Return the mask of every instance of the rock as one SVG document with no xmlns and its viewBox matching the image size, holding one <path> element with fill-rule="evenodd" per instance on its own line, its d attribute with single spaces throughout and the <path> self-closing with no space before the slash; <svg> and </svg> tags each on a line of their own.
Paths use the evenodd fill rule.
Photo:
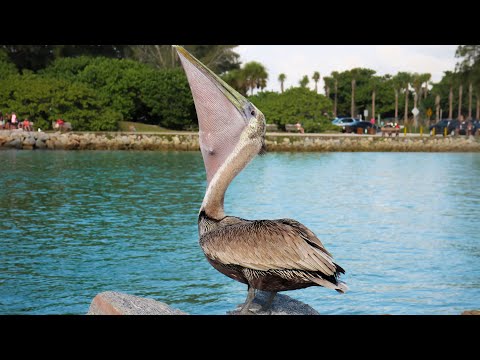
<svg viewBox="0 0 480 360">
<path fill-rule="evenodd" d="M 179 310 L 173 308 L 165 304 L 152 299 L 139 297 L 122 293 L 109 291 L 96 295 L 91 304 L 87 315 L 187 315 L 187 314 Z"/>
<path fill-rule="evenodd" d="M 32 136 L 27 136 L 23 141 L 23 143 L 22 148 L 28 150 L 34 149 L 33 148 L 36 142 L 35 138 Z"/>
<path fill-rule="evenodd" d="M 480 310 L 470 310 L 466 311 L 464 311 L 460 314 L 463 315 L 480 315 Z"/>
<path fill-rule="evenodd" d="M 10 147 L 20 149 L 22 148 L 22 142 L 20 138 L 16 138 L 6 143 L 7 147 Z"/>
<path fill-rule="evenodd" d="M 282 294 L 277 294 L 272 304 L 270 311 L 263 311 L 261 307 L 265 305 L 270 293 L 262 291 L 257 291 L 256 296 L 250 308 L 251 311 L 256 315 L 320 315 L 317 311 L 310 306 L 304 303 Z M 227 315 L 238 315 L 243 304 L 239 304 L 235 310 L 227 312 Z"/>
<path fill-rule="evenodd" d="M 41 139 L 37 139 L 37 141 L 35 141 L 35 147 L 38 149 L 45 149 L 47 146 L 48 145 L 44 143 Z"/>
<path fill-rule="evenodd" d="M 28 133 L 21 131 L 1 131 L 0 136 L 0 147 L 15 148 L 41 148 L 42 144 L 38 140 L 42 141 L 48 149 L 59 149 L 74 150 L 78 149 L 101 150 L 111 149 L 128 150 L 199 150 L 199 141 L 198 134 L 191 134 L 187 135 L 166 133 L 162 134 L 146 134 L 126 135 L 120 132 L 96 133 L 81 132 L 73 133 L 45 132 L 35 133 Z M 457 151 L 480 152 L 480 136 L 436 138 L 428 137 L 392 137 L 372 136 L 366 137 L 359 135 L 337 135 L 333 136 L 325 135 L 298 136 L 286 134 L 270 135 L 266 136 L 267 151 L 406 151 L 429 151 L 434 152 Z"/>
</svg>

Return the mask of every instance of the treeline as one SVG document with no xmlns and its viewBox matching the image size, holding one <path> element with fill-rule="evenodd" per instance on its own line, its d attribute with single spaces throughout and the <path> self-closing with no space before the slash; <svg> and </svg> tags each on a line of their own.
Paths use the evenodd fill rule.
<svg viewBox="0 0 480 360">
<path fill-rule="evenodd" d="M 416 108 L 420 111 L 417 117 L 417 125 L 442 118 L 454 119 L 464 117 L 465 119 L 480 118 L 480 45 L 464 45 L 458 47 L 455 56 L 460 60 L 453 71 L 447 70 L 439 83 L 431 82 L 431 73 L 421 73 L 399 72 L 394 75 L 387 74 L 382 76 L 377 75 L 375 70 L 364 68 L 356 68 L 342 72 L 334 72 L 323 78 L 325 96 L 332 101 L 331 113 L 335 116 L 347 116 L 356 117 L 363 116 L 366 109 L 369 117 L 395 118 L 411 125 L 413 118 L 412 109 Z M 315 91 L 318 92 L 318 83 L 321 78 L 319 71 L 314 73 L 311 78 L 315 83 Z M 299 82 L 299 87 L 306 87 L 311 79 L 306 74 Z M 278 78 L 283 93 L 287 74 L 280 74 Z"/>
<path fill-rule="evenodd" d="M 191 129 L 198 126 L 193 100 L 186 77 L 173 48 L 168 45 L 92 45 L 86 46 L 64 45 L 0 45 L 0 110 L 3 114 L 15 112 L 21 120 L 27 118 L 43 129 L 50 129 L 52 121 L 61 118 L 72 123 L 75 130 L 110 131 L 117 130 L 121 120 L 152 124 L 172 129 Z M 289 74 L 280 74 L 281 93 L 263 91 L 269 80 L 265 67 L 258 62 L 240 63 L 239 56 L 234 50 L 237 45 L 185 45 L 187 49 L 241 93 L 249 96 L 252 102 L 265 113 L 267 122 L 282 125 L 300 122 L 308 133 L 331 129 L 330 120 L 336 116 L 357 116 L 367 110 L 370 117 L 380 114 L 381 118 L 411 119 L 413 106 L 419 109 L 418 121 L 426 121 L 440 117 L 456 118 L 461 115 L 478 118 L 480 110 L 480 50 L 478 45 L 459 46 L 456 55 L 460 60 L 454 71 L 447 71 L 440 82 L 432 83 L 430 74 L 400 72 L 394 75 L 378 76 L 375 70 L 362 68 L 332 73 L 324 78 L 324 96 L 318 85 L 322 78 L 318 70 L 310 77 L 306 75 L 299 81 L 298 87 L 284 88 L 283 83 Z M 312 91 L 307 86 L 311 78 L 316 85 Z"/>
<path fill-rule="evenodd" d="M 61 118 L 72 123 L 74 130 L 109 131 L 117 130 L 119 121 L 124 120 L 158 125 L 171 129 L 187 129 L 197 126 L 196 114 L 192 97 L 185 74 L 171 46 L 94 46 L 2 45 L 0 49 L 0 110 L 3 114 L 15 112 L 20 120 L 27 118 L 43 129 L 51 129 L 52 121 Z M 185 46 L 215 71 L 225 71 L 239 68 L 238 55 L 232 51 L 233 45 L 209 46 L 194 45 Z"/>
</svg>

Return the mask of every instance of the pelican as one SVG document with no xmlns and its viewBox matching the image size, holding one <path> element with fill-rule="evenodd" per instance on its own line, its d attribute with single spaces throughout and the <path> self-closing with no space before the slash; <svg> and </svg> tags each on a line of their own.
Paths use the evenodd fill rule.
<svg viewBox="0 0 480 360">
<path fill-rule="evenodd" d="M 224 214 L 224 199 L 227 188 L 232 181 L 256 155 L 264 151 L 266 122 L 262 112 L 181 46 L 175 46 L 187 77 L 192 93 L 199 123 L 199 143 L 206 171 L 207 187 L 198 218 L 199 244 L 210 264 L 221 273 L 248 286 L 247 297 L 240 310 L 240 314 L 251 314 L 250 307 L 255 295 L 255 289 L 266 291 L 270 293 L 265 309 L 269 309 L 277 292 L 299 289 L 314 286 L 320 286 L 344 293 L 347 289 L 346 284 L 338 279 L 341 273 L 345 273 L 344 269 L 333 261 L 332 256 L 314 233 L 300 222 L 288 218 L 272 220 L 249 220 Z"/>
</svg>

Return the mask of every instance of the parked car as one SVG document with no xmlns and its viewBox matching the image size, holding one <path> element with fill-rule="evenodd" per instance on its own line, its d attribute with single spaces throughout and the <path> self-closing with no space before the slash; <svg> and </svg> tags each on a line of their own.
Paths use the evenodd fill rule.
<svg viewBox="0 0 480 360">
<path fill-rule="evenodd" d="M 360 120 L 349 117 L 345 117 L 347 118 L 338 118 L 333 120 L 332 123 L 333 124 L 339 126 L 351 125 L 353 123 Z"/>
<path fill-rule="evenodd" d="M 332 124 L 338 126 L 342 128 L 342 133 L 349 132 L 351 132 L 350 127 L 353 124 L 360 121 L 361 120 L 349 117 L 344 117 L 346 118 L 338 118 L 332 121 Z"/>
<path fill-rule="evenodd" d="M 368 129 L 369 129 L 373 127 L 375 130 L 375 132 L 378 132 L 380 130 L 378 126 L 368 121 L 357 121 L 350 125 L 350 129 L 352 133 L 357 133 L 357 129 L 360 128 L 362 128 L 364 134 Z"/>
<path fill-rule="evenodd" d="M 435 134 L 444 134 L 444 129 L 447 128 L 447 134 L 451 135 L 455 135 L 455 130 L 460 127 L 460 123 L 459 120 L 453 119 L 443 119 L 438 122 L 438 123 L 434 124 L 429 127 L 430 134 L 434 133 L 433 132 L 434 127 L 435 129 Z"/>
</svg>

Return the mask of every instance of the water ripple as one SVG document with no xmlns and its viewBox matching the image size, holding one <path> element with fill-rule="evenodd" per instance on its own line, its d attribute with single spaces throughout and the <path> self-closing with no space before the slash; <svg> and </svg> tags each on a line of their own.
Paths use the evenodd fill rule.
<svg viewBox="0 0 480 360">
<path fill-rule="evenodd" d="M 81 314 L 86 312 L 93 297 L 101 291 L 115 290 L 156 299 L 193 314 L 223 314 L 245 300 L 246 286 L 221 275 L 208 264 L 198 244 L 196 220 L 205 189 L 205 172 L 200 154 L 196 152 L 122 152 L 100 151 L 67 152 L 13 151 L 0 151 L 0 182 L 4 190 L 0 194 L 0 314 Z M 343 295 L 320 288 L 308 288 L 288 294 L 311 305 L 323 314 L 456 314 L 464 310 L 478 308 L 480 295 L 480 210 L 480 193 L 473 190 L 480 175 L 480 154 L 388 153 L 273 153 L 256 159 L 235 179 L 227 192 L 225 204 L 227 213 L 247 218 L 295 218 L 313 230 L 347 272 L 344 278 L 351 290 Z"/>
</svg>

